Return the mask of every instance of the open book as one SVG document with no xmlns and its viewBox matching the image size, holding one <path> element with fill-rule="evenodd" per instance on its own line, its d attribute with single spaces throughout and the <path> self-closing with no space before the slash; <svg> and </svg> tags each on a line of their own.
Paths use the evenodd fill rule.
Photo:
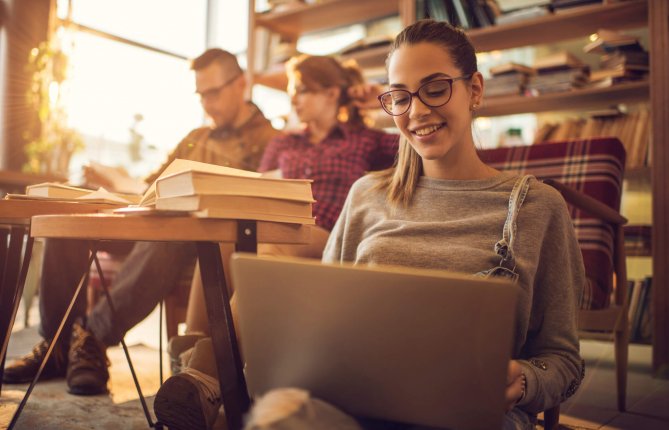
<svg viewBox="0 0 669 430">
<path fill-rule="evenodd" d="M 114 205 L 118 206 L 123 205 L 137 204 L 140 199 L 139 195 L 115 193 L 110 192 L 102 188 L 95 190 L 71 186 L 66 184 L 51 182 L 42 183 L 26 186 L 26 194 L 7 194 L 6 199 L 39 200 L 64 201 L 88 203 L 100 203 Z"/>
</svg>

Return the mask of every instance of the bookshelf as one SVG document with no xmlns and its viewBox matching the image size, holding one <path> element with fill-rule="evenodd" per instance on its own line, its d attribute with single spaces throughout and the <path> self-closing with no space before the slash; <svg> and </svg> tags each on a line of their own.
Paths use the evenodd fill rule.
<svg viewBox="0 0 669 430">
<path fill-rule="evenodd" d="M 584 110 L 607 106 L 614 100 L 618 103 L 636 103 L 648 101 L 650 88 L 648 81 L 639 81 L 620 84 L 605 88 L 593 88 L 579 89 L 566 92 L 555 93 L 534 97 L 513 96 L 509 97 L 497 97 L 484 100 L 482 108 L 476 113 L 480 116 L 498 116 L 525 113 L 532 113 L 567 110 Z"/>
<path fill-rule="evenodd" d="M 586 36 L 602 28 L 621 30 L 648 27 L 651 62 L 649 80 L 596 89 L 584 89 L 535 97 L 507 97 L 487 100 L 479 113 L 483 116 L 500 116 L 520 113 L 603 108 L 613 103 L 631 103 L 648 102 L 650 107 L 653 138 L 651 142 L 652 159 L 655 166 L 669 166 L 669 43 L 669 3 L 665 0 L 634 0 L 620 1 L 604 0 L 602 4 L 589 5 L 565 10 L 555 14 L 503 25 L 472 29 L 467 32 L 480 52 L 552 43 Z M 295 40 L 302 34 L 339 27 L 391 15 L 399 15 L 404 25 L 415 21 L 416 0 L 325 0 L 315 4 L 302 4 L 283 12 L 255 14 L 255 2 L 250 0 L 248 71 L 255 71 L 256 29 L 262 28 L 278 32 Z M 650 169 L 652 187 L 653 247 L 653 308 L 654 312 L 653 369 L 657 376 L 669 378 L 669 170 L 662 168 Z M 249 82 L 266 85 L 283 90 L 286 84 L 283 68 L 249 74 Z M 378 61 L 377 67 L 382 65 L 386 53 L 382 49 L 368 54 L 364 61 L 371 67 Z"/>
</svg>

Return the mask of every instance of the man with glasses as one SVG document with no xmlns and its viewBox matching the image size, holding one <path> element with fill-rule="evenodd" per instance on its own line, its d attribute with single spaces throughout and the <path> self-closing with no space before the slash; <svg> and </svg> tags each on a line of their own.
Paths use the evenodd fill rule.
<svg viewBox="0 0 669 430">
<path fill-rule="evenodd" d="M 183 273 L 195 263 L 196 250 L 191 243 L 136 242 L 117 275 L 110 293 L 118 318 L 113 318 L 109 304 L 104 297 L 86 317 L 86 294 L 80 294 L 56 346 L 44 369 L 41 378 L 46 379 L 67 376 L 68 392 L 80 395 L 90 395 L 106 392 L 109 377 L 106 347 L 120 342 L 126 331 L 144 319 L 178 282 Z M 209 49 L 193 61 L 191 67 L 195 74 L 196 91 L 200 98 L 202 107 L 214 125 L 193 130 L 177 146 L 160 169 L 144 181 L 149 185 L 157 178 L 164 168 L 176 158 L 180 158 L 250 170 L 257 169 L 266 144 L 278 133 L 254 104 L 245 100 L 246 79 L 234 55 L 221 49 Z M 49 340 L 53 338 L 81 276 L 88 268 L 88 243 L 84 241 L 51 239 L 45 243 L 43 269 L 40 290 L 40 333 L 44 339 L 36 345 L 31 353 L 11 363 L 4 369 L 3 383 L 26 383 L 33 379 L 48 348 Z M 99 185 L 110 186 L 89 171 L 86 179 Z"/>
</svg>

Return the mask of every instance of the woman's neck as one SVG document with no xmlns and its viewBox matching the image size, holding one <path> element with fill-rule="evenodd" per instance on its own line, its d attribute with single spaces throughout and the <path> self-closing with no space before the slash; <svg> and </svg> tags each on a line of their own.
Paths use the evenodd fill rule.
<svg viewBox="0 0 669 430">
<path fill-rule="evenodd" d="M 307 127 L 309 131 L 309 142 L 315 145 L 321 142 L 329 133 L 332 129 L 338 122 L 336 117 L 331 117 L 331 118 L 315 120 L 307 123 Z"/>
<path fill-rule="evenodd" d="M 434 160 L 423 160 L 423 174 L 428 177 L 437 179 L 466 180 L 484 179 L 495 176 L 500 172 L 489 166 L 480 160 L 473 143 L 470 145 L 462 145 L 452 148 L 445 158 Z"/>
</svg>

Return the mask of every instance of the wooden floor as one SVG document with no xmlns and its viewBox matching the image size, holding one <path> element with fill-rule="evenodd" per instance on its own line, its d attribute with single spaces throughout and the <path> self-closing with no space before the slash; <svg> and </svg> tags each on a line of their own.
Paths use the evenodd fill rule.
<svg viewBox="0 0 669 430">
<path fill-rule="evenodd" d="M 669 429 L 669 380 L 657 380 L 650 377 L 651 348 L 644 345 L 631 345 L 628 390 L 628 413 L 619 413 L 615 407 L 616 401 L 612 344 L 605 342 L 583 341 L 581 347 L 587 368 L 586 377 L 580 390 L 567 402 L 562 405 L 560 422 L 563 429 L 623 429 L 664 430 Z M 87 397 L 68 395 L 64 380 L 51 381 L 39 384 L 33 392 L 16 429 L 66 429 L 70 430 L 91 429 L 149 429 L 120 347 L 108 349 L 111 362 L 111 395 Z M 143 323 L 128 334 L 126 341 L 130 346 L 131 356 L 140 376 L 140 382 L 151 412 L 153 397 L 159 386 L 157 339 L 157 313 L 154 313 Z M 39 339 L 35 326 L 37 322 L 37 309 L 34 303 L 31 313 L 32 328 L 23 329 L 20 314 L 9 348 L 9 359 L 27 353 Z M 0 429 L 5 429 L 27 386 L 23 385 L 4 386 L 0 403 Z M 222 428 L 221 419 L 216 427 Z"/>
</svg>

